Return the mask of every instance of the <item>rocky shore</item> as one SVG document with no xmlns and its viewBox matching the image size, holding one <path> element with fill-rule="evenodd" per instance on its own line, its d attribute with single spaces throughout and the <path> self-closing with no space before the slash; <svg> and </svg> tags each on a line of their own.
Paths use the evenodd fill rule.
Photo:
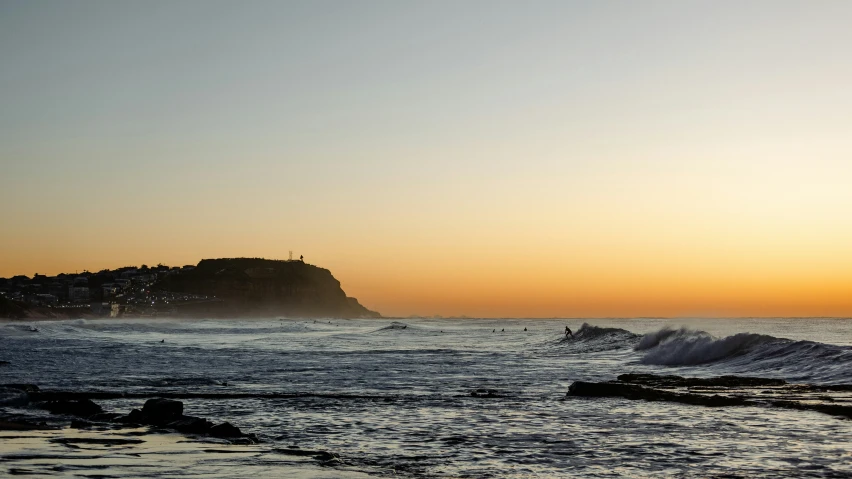
<svg viewBox="0 0 852 479">
<path fill-rule="evenodd" d="M 255 434 L 244 434 L 239 428 L 227 422 L 217 424 L 205 418 L 183 415 L 184 405 L 182 401 L 160 397 L 148 399 L 140 409 L 133 409 L 126 414 L 106 411 L 85 394 L 59 391 L 43 392 L 36 385 L 24 384 L 2 384 L 0 388 L 0 405 L 19 407 L 27 407 L 44 410 L 56 416 L 58 420 L 33 423 L 25 419 L 12 417 L 0 418 L 0 429 L 28 430 L 58 427 L 70 420 L 71 427 L 86 428 L 109 426 L 138 428 L 144 426 L 149 426 L 153 428 L 152 432 L 174 432 L 225 439 L 234 444 L 251 444 L 260 442 Z"/>
<path fill-rule="evenodd" d="M 44 471 L 44 466 L 52 461 L 91 461 L 86 467 L 98 469 L 97 461 L 105 451 L 124 457 L 128 456 L 139 457 L 140 451 L 152 442 L 143 438 L 148 435 L 171 436 L 151 454 L 156 455 L 172 455 L 179 452 L 191 455 L 205 454 L 204 461 L 211 461 L 210 454 L 231 465 L 234 454 L 264 455 L 266 461 L 280 466 L 281 462 L 266 456 L 289 457 L 284 464 L 299 467 L 294 474 L 299 477 L 314 477 L 305 467 L 332 466 L 345 466 L 338 455 L 329 451 L 304 449 L 297 447 L 260 447 L 261 441 L 256 434 L 243 432 L 240 428 L 232 424 L 184 414 L 184 402 L 162 397 L 148 398 L 141 406 L 126 413 L 107 411 L 91 398 L 127 398 L 122 393 L 95 393 L 60 391 L 42 391 L 38 386 L 29 384 L 1 384 L 0 389 L 0 440 L 3 444 L 3 456 L 0 463 L 17 464 L 25 467 L 11 466 L 8 470 L 9 474 L 40 476 L 60 472 L 55 465 Z M 192 451 L 187 451 L 178 436 L 183 436 L 199 445 Z M 15 455 L 14 450 L 16 440 L 26 449 Z M 345 477 L 361 477 L 349 471 Z M 249 468 L 257 468 L 257 463 L 244 465 Z M 62 446 L 61 450 L 50 452 L 56 446 Z M 45 411 L 48 415 L 39 415 L 36 411 Z M 156 440 L 152 444 L 162 444 L 164 440 Z M 97 454 L 83 454 L 82 450 Z"/>
<path fill-rule="evenodd" d="M 672 402 L 710 407 L 755 406 L 815 411 L 852 420 L 852 385 L 816 385 L 790 384 L 783 380 L 751 377 L 727 376 L 708 378 L 691 378 L 669 375 L 637 374 L 624 374 L 617 377 L 617 381 L 601 382 L 576 381 L 569 387 L 568 396 L 593 398 L 618 397 L 633 400 L 658 401 Z"/>
</svg>

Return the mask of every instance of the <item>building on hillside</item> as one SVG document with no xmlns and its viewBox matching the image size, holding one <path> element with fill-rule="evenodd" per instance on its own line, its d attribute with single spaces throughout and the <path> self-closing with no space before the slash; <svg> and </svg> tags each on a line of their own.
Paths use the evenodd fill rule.
<svg viewBox="0 0 852 479">
<path fill-rule="evenodd" d="M 35 304 L 39 306 L 45 306 L 52 307 L 58 305 L 58 299 L 55 295 L 51 294 L 36 294 L 35 297 Z"/>
<path fill-rule="evenodd" d="M 88 279 L 84 277 L 76 277 L 69 289 L 68 298 L 70 302 L 79 303 L 88 302 L 90 298 L 90 294 L 88 286 Z"/>
</svg>

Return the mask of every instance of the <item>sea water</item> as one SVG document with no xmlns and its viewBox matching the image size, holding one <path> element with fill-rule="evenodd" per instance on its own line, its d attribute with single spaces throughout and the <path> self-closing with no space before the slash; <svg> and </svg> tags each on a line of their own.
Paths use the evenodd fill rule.
<svg viewBox="0 0 852 479">
<path fill-rule="evenodd" d="M 612 380 L 621 373 L 636 372 L 704 377 L 730 374 L 769 377 L 810 384 L 852 384 L 852 319 L 593 320 L 439 319 L 373 320 L 299 319 L 179 321 L 157 320 L 87 320 L 0 324 L 0 359 L 11 363 L 0 368 L 0 383 L 34 383 L 45 389 L 141 392 L 293 393 L 289 398 L 186 399 L 184 413 L 229 422 L 262 438 L 260 451 L 288 447 L 329 450 L 341 456 L 340 466 L 327 465 L 328 477 L 375 476 L 510 478 L 545 477 L 852 477 L 852 421 L 815 412 L 753 407 L 709 408 L 682 404 L 565 396 L 571 382 Z M 245 477 L 253 466 L 270 468 L 269 455 L 262 452 L 232 459 L 220 459 L 214 474 L 206 470 L 205 477 Z M 127 411 L 144 400 L 99 401 L 108 410 Z M 99 469 L 99 474 L 127 475 L 119 465 Z M 497 397 L 471 397 L 475 389 L 492 389 Z M 181 469 L 180 477 L 192 477 L 192 467 Z M 565 339 L 564 326 L 570 326 L 575 337 Z"/>
</svg>

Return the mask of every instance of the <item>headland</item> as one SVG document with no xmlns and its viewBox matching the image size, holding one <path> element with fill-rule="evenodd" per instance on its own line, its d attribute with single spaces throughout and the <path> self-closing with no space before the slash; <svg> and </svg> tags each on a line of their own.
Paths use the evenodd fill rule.
<svg viewBox="0 0 852 479">
<path fill-rule="evenodd" d="M 49 276 L 41 275 L 0 278 L 0 319 L 62 319 L 112 317 L 242 318 L 283 317 L 376 318 L 382 315 L 364 307 L 354 297 L 348 297 L 337 280 L 329 270 L 297 260 L 273 260 L 258 258 L 202 259 L 198 264 L 173 267 L 160 264 L 154 267 L 144 265 L 140 267 L 130 266 L 117 269 Z"/>
</svg>

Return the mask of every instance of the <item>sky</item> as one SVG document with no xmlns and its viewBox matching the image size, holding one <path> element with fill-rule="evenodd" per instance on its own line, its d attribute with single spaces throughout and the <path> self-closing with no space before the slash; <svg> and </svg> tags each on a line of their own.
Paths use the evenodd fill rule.
<svg viewBox="0 0 852 479">
<path fill-rule="evenodd" d="M 137 1 L 0 1 L 0 276 L 47 274 L 145 264 L 183 265 L 214 257 L 288 258 L 288 250 L 332 271 L 348 294 L 386 315 L 458 315 L 494 317 L 733 316 L 852 316 L 852 28 L 852 2 L 844 1 L 412 1 Z"/>
</svg>

